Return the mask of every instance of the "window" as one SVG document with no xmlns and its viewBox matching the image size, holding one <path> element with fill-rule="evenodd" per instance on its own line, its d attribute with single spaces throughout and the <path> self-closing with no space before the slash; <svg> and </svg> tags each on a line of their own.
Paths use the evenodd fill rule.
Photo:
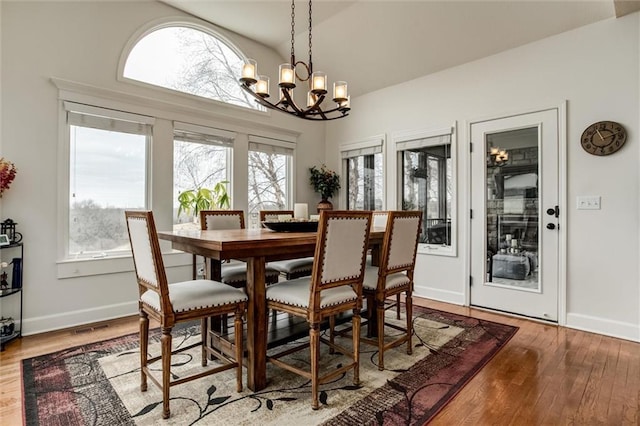
<svg viewBox="0 0 640 426">
<path fill-rule="evenodd" d="M 279 210 L 291 208 L 291 174 L 294 143 L 250 135 L 249 139 L 248 178 L 248 201 L 249 227 L 258 227 L 259 210 Z"/>
<path fill-rule="evenodd" d="M 398 154 L 401 206 L 402 210 L 421 210 L 423 214 L 423 224 L 419 242 L 423 249 L 452 248 L 454 239 L 454 230 L 452 220 L 455 216 L 454 211 L 454 164 L 452 156 L 452 130 L 447 129 L 442 131 L 421 133 L 396 137 L 396 149 Z"/>
<path fill-rule="evenodd" d="M 150 84 L 247 108 L 264 110 L 253 99 L 241 89 L 238 80 L 243 62 L 242 54 L 228 42 L 207 30 L 174 24 L 157 29 L 147 34 L 134 45 L 126 59 L 123 72 L 124 77 Z"/>
<path fill-rule="evenodd" d="M 383 137 L 379 136 L 363 142 L 348 144 L 341 146 L 341 154 L 343 161 L 343 170 L 346 177 L 346 201 L 347 209 L 354 210 L 380 210 L 384 208 L 383 179 L 383 156 L 382 151 Z"/>
<path fill-rule="evenodd" d="M 228 184 L 230 177 L 230 168 L 233 143 L 236 134 L 227 131 L 182 123 L 174 123 L 174 157 L 173 172 L 174 180 L 173 217 L 174 229 L 193 227 L 198 227 L 194 222 L 195 209 L 192 203 L 188 205 L 188 211 L 180 207 L 179 197 L 186 191 L 190 191 L 197 196 L 199 190 L 206 189 L 213 191 L 217 184 L 222 184 L 225 191 L 229 191 Z M 216 199 L 215 195 L 208 201 L 213 201 L 214 205 L 209 208 L 215 208 Z"/>
<path fill-rule="evenodd" d="M 66 256 L 70 258 L 93 258 L 125 253 L 130 250 L 124 213 L 126 209 L 147 209 L 147 153 L 150 140 L 152 118 L 65 102 L 69 140 L 69 177 L 68 232 Z"/>
</svg>

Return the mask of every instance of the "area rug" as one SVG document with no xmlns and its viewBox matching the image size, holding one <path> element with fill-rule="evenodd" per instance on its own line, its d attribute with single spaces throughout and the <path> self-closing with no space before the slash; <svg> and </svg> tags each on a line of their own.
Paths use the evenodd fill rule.
<svg viewBox="0 0 640 426">
<path fill-rule="evenodd" d="M 163 421 L 161 417 L 162 399 L 160 390 L 150 381 L 147 393 L 139 392 L 139 346 L 137 333 L 105 341 L 80 346 L 22 361 L 25 424 L 30 425 L 251 425 L 377 425 L 424 425 L 509 341 L 517 331 L 516 327 L 425 308 L 414 307 L 414 346 L 412 355 L 406 355 L 406 345 L 385 352 L 385 371 L 378 371 L 376 347 L 361 344 L 360 385 L 353 385 L 353 376 L 350 372 L 321 387 L 321 409 L 313 411 L 310 404 L 310 383 L 303 378 L 268 364 L 268 387 L 258 392 L 246 389 L 238 394 L 235 390 L 235 374 L 232 370 L 171 388 L 171 418 Z M 199 349 L 172 358 L 172 373 L 174 378 L 200 366 Z M 173 341 L 174 347 L 188 344 L 199 336 L 198 326 L 176 330 Z M 321 355 L 322 369 L 337 368 L 346 361 L 341 355 L 325 353 Z M 159 352 L 159 336 L 157 332 L 152 334 L 151 356 Z M 302 365 L 307 364 L 306 350 L 290 356 Z M 395 321 L 395 312 L 389 311 L 388 321 Z M 340 343 L 347 347 L 351 339 L 345 338 Z"/>
</svg>

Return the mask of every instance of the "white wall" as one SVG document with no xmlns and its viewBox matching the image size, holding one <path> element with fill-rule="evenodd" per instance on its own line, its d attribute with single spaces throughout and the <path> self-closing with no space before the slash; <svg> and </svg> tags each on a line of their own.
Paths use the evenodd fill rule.
<svg viewBox="0 0 640 426">
<path fill-rule="evenodd" d="M 469 170 L 468 122 L 541 108 L 557 107 L 567 100 L 567 176 L 568 194 L 562 213 L 567 215 L 566 325 L 640 341 L 639 228 L 639 204 L 640 66 L 640 13 L 618 19 L 607 20 L 496 55 L 353 99 L 351 116 L 327 130 L 327 157 L 329 167 L 339 167 L 338 146 L 342 143 L 364 139 L 368 136 L 405 130 L 439 128 L 458 122 L 458 256 L 454 258 L 420 255 L 416 267 L 416 294 L 462 304 L 466 301 L 469 234 L 466 225 L 469 211 L 467 174 Z M 624 124 L 628 131 L 628 140 L 622 151 L 607 157 L 597 157 L 582 151 L 579 136 L 589 124 L 601 120 L 612 120 Z M 601 195 L 603 209 L 595 211 L 575 210 L 577 195 Z M 386 205 L 391 208 L 396 206 L 395 194 L 390 190 Z M 387 174 L 387 189 L 394 189 L 394 176 Z M 416 54 L 427 54 L 416 44 Z"/>
<path fill-rule="evenodd" d="M 0 221 L 9 216 L 16 221 L 25 243 L 24 280 L 24 334 L 28 334 L 135 313 L 137 296 L 135 280 L 132 272 L 114 273 L 57 280 L 59 264 L 57 223 L 65 218 L 58 218 L 59 130 L 58 88 L 50 81 L 52 77 L 146 98 L 147 107 L 153 108 L 161 101 L 177 101 L 173 96 L 117 80 L 116 71 L 122 51 L 131 37 L 144 25 L 161 18 L 187 15 L 164 4 L 155 2 L 0 2 L 1 73 L 0 140 L 3 155 L 15 162 L 19 170 L 11 189 L 3 196 Z M 210 121 L 231 122 L 236 126 L 281 128 L 299 134 L 296 161 L 297 184 L 294 201 L 313 203 L 318 201 L 307 182 L 308 168 L 324 161 L 324 126 L 292 118 L 282 114 L 257 114 L 218 106 L 211 102 L 193 102 L 179 98 L 181 104 L 196 108 L 192 118 L 200 125 Z M 274 75 L 282 59 L 259 44 L 220 29 L 223 35 L 243 49 L 246 55 L 257 59 L 263 70 Z M 159 191 L 156 185 L 153 195 L 153 208 L 161 218 L 157 227 L 171 228 L 170 215 L 162 209 L 171 204 L 171 191 Z M 246 173 L 235 178 L 235 206 L 245 207 L 247 181 Z M 172 141 L 154 141 L 154 158 L 171 158 Z M 185 275 L 190 268 L 182 267 L 170 272 L 169 280 Z M 76 267 L 81 270 L 99 267 L 94 261 Z M 123 259 L 124 263 L 131 269 L 131 259 Z"/>
</svg>

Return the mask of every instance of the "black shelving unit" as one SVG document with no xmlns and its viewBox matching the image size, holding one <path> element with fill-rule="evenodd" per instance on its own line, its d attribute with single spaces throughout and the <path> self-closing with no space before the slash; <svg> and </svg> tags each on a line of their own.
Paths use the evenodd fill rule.
<svg viewBox="0 0 640 426">
<path fill-rule="evenodd" d="M 0 335 L 0 350 L 4 350 L 5 345 L 16 338 L 21 337 L 23 317 L 23 293 L 24 247 L 22 243 L 15 243 L 8 245 L 0 246 L 0 262 L 5 262 L 9 263 L 9 267 L 5 268 L 0 274 L 4 272 L 7 274 L 5 278 L 5 286 L 0 287 L 0 303 L 5 304 L 16 303 L 19 296 L 19 321 L 14 321 L 14 329 L 12 333 L 4 335 Z"/>
</svg>

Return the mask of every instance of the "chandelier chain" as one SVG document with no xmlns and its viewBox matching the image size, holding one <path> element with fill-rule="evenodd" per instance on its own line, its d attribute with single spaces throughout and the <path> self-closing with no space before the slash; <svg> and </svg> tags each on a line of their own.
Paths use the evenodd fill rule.
<svg viewBox="0 0 640 426">
<path fill-rule="evenodd" d="M 309 37 L 308 35 L 309 43 L 309 68 L 310 66 L 312 72 L 312 0 L 309 0 Z"/>
<path fill-rule="evenodd" d="M 295 55 L 294 47 L 295 31 L 295 0 L 292 0 L 291 9 L 291 58 L 292 66 L 294 61 Z"/>
</svg>

